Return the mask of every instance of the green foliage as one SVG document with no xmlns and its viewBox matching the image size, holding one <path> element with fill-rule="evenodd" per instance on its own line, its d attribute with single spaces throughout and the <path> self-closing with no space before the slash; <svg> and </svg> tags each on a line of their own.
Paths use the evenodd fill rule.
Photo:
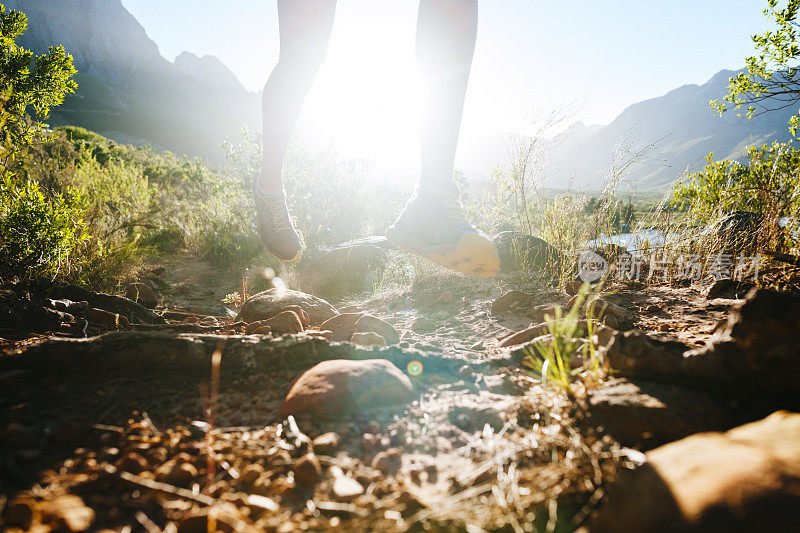
<svg viewBox="0 0 800 533">
<path fill-rule="evenodd" d="M 746 150 L 749 160 L 746 164 L 735 161 L 713 161 L 713 153 L 708 156 L 706 167 L 676 184 L 672 201 L 673 206 L 686 210 L 688 222 L 696 224 L 707 224 L 723 214 L 739 210 L 754 212 L 763 215 L 764 222 L 758 239 L 762 248 L 780 249 L 791 244 L 796 237 L 793 232 L 780 226 L 777 222 L 784 217 L 790 217 L 796 222 L 800 207 L 800 152 L 789 143 L 775 143 L 759 147 L 750 147 Z"/>
<path fill-rule="evenodd" d="M 27 18 L 23 13 L 16 11 L 9 11 L 0 3 L 0 79 L 0 93 L 8 94 L 4 106 L 8 114 L 2 129 L 2 142 L 8 146 L 7 158 L 31 143 L 35 135 L 41 131 L 42 121 L 48 117 L 52 107 L 62 103 L 66 94 L 74 92 L 77 86 L 72 78 L 76 71 L 72 63 L 72 57 L 66 53 L 62 47 L 50 47 L 48 53 L 37 56 L 32 52 L 19 46 L 15 41 L 23 34 L 27 27 Z"/>
<path fill-rule="evenodd" d="M 87 238 L 80 217 L 82 212 L 80 197 L 74 193 L 46 195 L 35 181 L 29 180 L 20 181 L 7 176 L 0 183 L 0 278 L 8 280 L 39 275 L 54 275 L 67 270 L 72 256 L 79 244 Z"/>
<path fill-rule="evenodd" d="M 545 321 L 548 327 L 549 335 L 526 350 L 525 365 L 541 377 L 543 385 L 550 383 L 563 391 L 570 391 L 570 387 L 575 378 L 588 370 L 596 377 L 600 371 L 600 366 L 596 351 L 592 311 L 592 306 L 589 306 L 585 322 L 580 320 L 580 312 L 590 290 L 587 282 L 581 289 L 571 309 L 564 315 L 560 307 L 555 308 L 555 316 L 545 315 Z M 584 362 L 577 368 L 573 369 L 573 359 L 579 355 Z M 590 340 L 586 343 L 580 339 L 584 335 Z"/>
<path fill-rule="evenodd" d="M 732 106 L 736 109 L 741 109 L 743 105 L 748 105 L 746 117 L 751 118 L 763 112 L 775 109 L 782 109 L 800 103 L 800 74 L 797 63 L 800 53 L 797 32 L 797 18 L 800 0 L 789 0 L 781 10 L 778 0 L 768 0 L 767 5 L 763 12 L 775 28 L 752 37 L 756 53 L 746 59 L 746 72 L 741 72 L 729 79 L 728 93 L 723 99 L 723 103 L 716 99 L 710 102 L 711 107 L 721 114 Z M 790 131 L 794 136 L 800 123 L 800 115 L 796 113 L 789 121 Z"/>
</svg>

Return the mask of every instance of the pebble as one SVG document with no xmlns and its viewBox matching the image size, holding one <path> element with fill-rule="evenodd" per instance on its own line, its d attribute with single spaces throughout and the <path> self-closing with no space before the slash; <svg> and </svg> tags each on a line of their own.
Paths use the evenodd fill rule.
<svg viewBox="0 0 800 533">
<path fill-rule="evenodd" d="M 352 343 L 364 346 L 381 346 L 383 347 L 388 346 L 384 337 L 374 332 L 357 332 L 352 335 L 350 340 Z"/>
<path fill-rule="evenodd" d="M 341 475 L 336 477 L 333 487 L 333 494 L 339 499 L 348 501 L 364 493 L 364 488 L 358 481 L 346 475 Z"/>
<path fill-rule="evenodd" d="M 308 486 L 313 486 L 319 481 L 321 474 L 321 466 L 319 461 L 314 454 L 309 453 L 299 458 L 295 463 L 292 470 L 297 481 Z"/>
<path fill-rule="evenodd" d="M 316 452 L 327 454 L 334 452 L 340 446 L 340 436 L 334 432 L 327 432 L 313 439 L 312 444 Z"/>
<path fill-rule="evenodd" d="M 373 457 L 372 467 L 386 474 L 393 474 L 400 470 L 402 463 L 402 451 L 398 448 L 392 448 L 388 450 L 380 452 Z"/>
<path fill-rule="evenodd" d="M 434 331 L 437 327 L 435 323 L 429 319 L 425 317 L 417 317 L 411 325 L 410 329 L 416 333 L 425 333 Z"/>
</svg>

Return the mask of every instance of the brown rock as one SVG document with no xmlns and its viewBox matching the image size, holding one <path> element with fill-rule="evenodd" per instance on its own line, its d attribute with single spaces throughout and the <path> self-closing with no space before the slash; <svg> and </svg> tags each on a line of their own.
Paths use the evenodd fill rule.
<svg viewBox="0 0 800 533">
<path fill-rule="evenodd" d="M 545 323 L 530 326 L 530 327 L 512 334 L 502 339 L 498 346 L 501 347 L 510 347 L 519 345 L 532 340 L 535 338 L 548 333 L 549 329 Z"/>
<path fill-rule="evenodd" d="M 350 342 L 364 346 L 387 346 L 386 340 L 380 335 L 376 333 L 372 332 L 357 332 L 351 337 Z"/>
<path fill-rule="evenodd" d="M 512 290 L 494 300 L 491 306 L 491 313 L 494 315 L 508 314 L 520 310 L 524 311 L 533 306 L 536 300 L 535 295 L 516 290 Z"/>
<path fill-rule="evenodd" d="M 335 451 L 340 446 L 340 436 L 334 432 L 327 432 L 315 438 L 312 442 L 314 450 L 319 453 L 325 454 L 329 454 Z"/>
<path fill-rule="evenodd" d="M 339 314 L 327 320 L 319 326 L 321 330 L 330 330 L 332 333 L 331 340 L 337 342 L 345 342 L 350 340 L 353 334 L 357 332 L 356 324 L 363 314 L 357 311 L 353 313 L 345 313 Z"/>
<path fill-rule="evenodd" d="M 394 474 L 398 472 L 402 466 L 402 451 L 398 448 L 393 448 L 377 453 L 373 459 L 372 467 L 386 474 Z"/>
<path fill-rule="evenodd" d="M 590 531 L 602 533 L 704 531 L 746 532 L 757 531 L 794 531 L 800 521 L 800 415 L 778 411 L 763 420 L 735 428 L 725 433 L 709 433 L 694 435 L 647 452 L 647 462 L 621 477 L 606 497 L 606 502 L 591 526 Z"/>
<path fill-rule="evenodd" d="M 26 530 L 30 529 L 35 513 L 36 505 L 35 501 L 22 498 L 11 501 L 6 505 L 1 514 L 2 519 L 6 526 Z"/>
<path fill-rule="evenodd" d="M 246 485 L 251 486 L 265 473 L 264 469 L 261 465 L 257 463 L 252 464 L 248 465 L 242 470 L 240 477 L 240 481 Z"/>
<path fill-rule="evenodd" d="M 392 325 L 374 316 L 363 313 L 344 313 L 333 317 L 320 325 L 320 329 L 325 330 L 330 330 L 332 334 L 331 340 L 338 342 L 343 342 L 350 341 L 355 333 L 362 333 L 373 332 L 382 336 L 388 344 L 396 344 L 399 340 L 399 335 Z"/>
<path fill-rule="evenodd" d="M 89 308 L 86 312 L 86 318 L 91 322 L 102 324 L 115 327 L 124 327 L 129 325 L 129 320 L 125 316 L 109 312 L 102 309 L 94 308 Z"/>
<path fill-rule="evenodd" d="M 601 428 L 624 445 L 649 448 L 679 439 L 698 432 L 723 429 L 729 426 L 729 417 L 724 405 L 706 392 L 678 385 L 672 385 L 638 380 L 634 382 L 623 379 L 613 379 L 606 382 L 603 387 L 589 390 L 587 394 L 587 422 L 592 426 Z"/>
<path fill-rule="evenodd" d="M 397 344 L 399 341 L 399 334 L 391 324 L 377 317 L 367 314 L 365 314 L 360 317 L 356 323 L 356 332 L 361 333 L 373 332 L 378 334 L 384 338 L 387 344 Z"/>
<path fill-rule="evenodd" d="M 126 297 L 129 299 L 151 309 L 156 307 L 158 303 L 158 296 L 154 290 L 147 284 L 139 282 L 135 282 L 127 285 L 126 290 Z"/>
<path fill-rule="evenodd" d="M 321 474 L 321 465 L 315 454 L 309 453 L 297 459 L 292 469 L 296 480 L 299 482 L 308 486 L 313 486 L 319 481 Z"/>
<path fill-rule="evenodd" d="M 410 329 L 414 332 L 419 334 L 428 333 L 433 331 L 437 329 L 436 323 L 429 319 L 421 316 L 415 319 L 411 325 Z"/>
<path fill-rule="evenodd" d="M 95 512 L 90 508 L 86 506 L 80 497 L 72 495 L 63 495 L 52 500 L 43 502 L 40 506 L 43 517 L 43 522 L 56 522 L 58 530 L 69 532 L 79 532 L 88 530 L 93 524 L 95 517 Z"/>
<path fill-rule="evenodd" d="M 284 311 L 267 320 L 261 321 L 262 325 L 258 329 L 260 330 L 264 327 L 268 327 L 270 331 L 278 335 L 289 334 L 294 334 L 302 332 L 304 330 L 300 317 L 293 311 Z"/>
<path fill-rule="evenodd" d="M 237 318 L 248 323 L 270 318 L 274 316 L 290 305 L 296 305 L 302 308 L 308 315 L 310 324 L 321 324 L 337 314 L 336 309 L 324 300 L 308 294 L 288 289 L 270 289 L 250 297 L 244 304 Z"/>
<path fill-rule="evenodd" d="M 223 503 L 206 508 L 199 509 L 184 516 L 179 523 L 178 528 L 178 533 L 206 533 L 210 531 L 219 531 L 227 533 L 234 532 L 254 533 L 258 530 L 249 524 L 244 517 L 233 504 Z M 208 526 L 213 523 L 213 529 Z"/>
<path fill-rule="evenodd" d="M 728 278 L 724 278 L 715 281 L 703 294 L 708 299 L 720 298 L 737 299 L 745 298 L 749 291 L 754 287 L 754 283 L 743 281 L 739 281 Z"/>
<path fill-rule="evenodd" d="M 292 311 L 296 313 L 300 319 L 302 324 L 304 328 L 310 327 L 310 318 L 308 314 L 301 306 L 297 305 L 290 305 L 285 307 L 281 311 L 283 312 L 288 311 Z"/>
<path fill-rule="evenodd" d="M 414 388 L 409 378 L 389 361 L 380 359 L 369 360 L 329 360 L 318 364 L 302 374 L 292 386 L 280 410 L 280 416 L 305 413 L 314 416 L 337 416 L 356 410 L 364 411 L 376 408 L 393 406 L 411 401 L 415 396 Z"/>
<path fill-rule="evenodd" d="M 122 457 L 119 465 L 122 470 L 129 472 L 133 474 L 138 474 L 150 467 L 148 461 L 140 454 L 133 452 L 129 452 Z"/>
</svg>

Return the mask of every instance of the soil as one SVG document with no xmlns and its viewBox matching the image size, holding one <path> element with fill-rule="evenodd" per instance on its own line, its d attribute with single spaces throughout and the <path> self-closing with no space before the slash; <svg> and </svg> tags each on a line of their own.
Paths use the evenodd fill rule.
<svg viewBox="0 0 800 533">
<path fill-rule="evenodd" d="M 97 359 L 74 357 L 45 367 L 19 364 L 30 349 L 52 338 L 46 333 L 0 343 L 0 513 L 7 526 L 40 530 L 191 531 L 210 530 L 209 515 L 219 529 L 281 531 L 340 529 L 344 531 L 433 530 L 572 530 L 584 524 L 620 471 L 635 465 L 643 456 L 585 421 L 582 404 L 587 391 L 579 386 L 566 393 L 542 384 L 538 376 L 498 347 L 498 340 L 532 323 L 523 312 L 497 316 L 490 312 L 492 302 L 510 288 L 508 279 L 479 280 L 442 274 L 425 283 L 384 291 L 361 300 L 335 303 L 341 312 L 365 311 L 393 324 L 402 337 L 397 348 L 338 348 L 347 358 L 388 357 L 421 361 L 421 372 L 413 372 L 420 398 L 398 412 L 370 412 L 332 421 L 277 417 L 277 412 L 292 383 L 310 363 L 248 371 L 223 363 L 217 400 L 206 363 L 167 370 L 136 363 L 136 354 L 109 358 L 108 364 L 92 364 Z M 172 338 L 185 334 L 218 334 L 232 346 L 251 341 L 236 330 L 234 308 L 221 302 L 225 295 L 241 289 L 241 276 L 222 272 L 195 258 L 175 259 L 149 273 L 166 297 L 157 311 L 167 319 L 167 325 L 130 325 L 118 329 L 154 331 Z M 704 298 L 705 285 L 677 287 L 619 284 L 609 287 L 605 298 L 630 312 L 625 329 L 636 328 L 659 340 L 678 340 L 690 347 L 706 344 L 737 300 Z M 553 290 L 536 292 L 536 304 L 567 303 L 571 296 Z M 311 334 L 295 335 L 299 347 L 326 344 Z M 427 319 L 427 327 L 413 327 L 420 317 Z M 282 347 L 267 336 L 259 341 Z"/>
</svg>

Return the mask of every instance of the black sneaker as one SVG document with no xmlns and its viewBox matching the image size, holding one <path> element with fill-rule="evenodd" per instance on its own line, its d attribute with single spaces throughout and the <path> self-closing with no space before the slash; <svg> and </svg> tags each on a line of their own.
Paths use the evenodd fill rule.
<svg viewBox="0 0 800 533">
<path fill-rule="evenodd" d="M 387 240 L 395 246 L 423 257 L 432 262 L 457 272 L 479 277 L 493 277 L 499 272 L 499 260 L 497 251 L 489 238 L 465 220 L 457 194 L 446 190 L 430 190 L 419 188 L 414 196 L 408 202 L 399 217 L 386 233 Z"/>
<path fill-rule="evenodd" d="M 265 193 L 255 184 L 254 193 L 257 225 L 261 242 L 268 251 L 280 259 L 289 262 L 299 260 L 302 250 L 302 246 L 298 235 L 290 219 L 284 192 L 276 193 Z"/>
</svg>

